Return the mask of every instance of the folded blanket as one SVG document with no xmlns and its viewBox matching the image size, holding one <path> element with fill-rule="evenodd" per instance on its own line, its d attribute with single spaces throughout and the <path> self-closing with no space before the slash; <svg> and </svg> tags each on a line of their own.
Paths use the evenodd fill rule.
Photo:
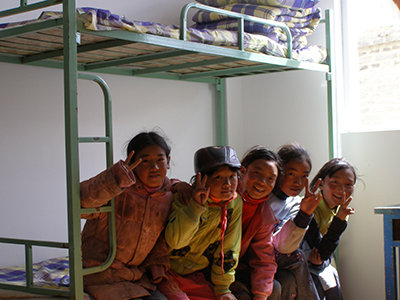
<svg viewBox="0 0 400 300">
<path fill-rule="evenodd" d="M 283 30 L 280 28 L 253 22 L 245 21 L 244 24 L 244 30 L 250 33 L 264 35 L 268 37 L 281 44 L 286 45 L 287 37 Z M 221 30 L 238 31 L 238 21 L 235 19 L 229 19 L 217 22 L 205 23 L 201 23 L 193 25 L 193 28 L 201 30 Z M 305 37 L 313 33 L 314 29 L 310 27 L 300 28 L 292 27 L 294 28 L 289 28 L 292 36 L 293 49 L 301 48 L 307 45 L 307 41 Z"/>
<path fill-rule="evenodd" d="M 293 49 L 298 49 L 307 45 L 307 40 L 305 37 L 313 33 L 319 24 L 321 16 L 319 7 L 314 7 L 306 9 L 294 10 L 287 8 L 248 4 L 240 4 L 233 4 L 221 7 L 221 9 L 244 14 L 268 20 L 283 22 L 289 27 L 292 37 L 292 45 Z M 238 23 L 237 19 L 230 19 L 228 16 L 212 12 L 204 11 L 198 11 L 193 17 L 193 21 L 197 23 L 192 28 L 201 29 L 217 29 L 238 31 Z M 283 30 L 280 28 L 253 22 L 245 21 L 244 24 L 246 32 L 264 35 L 281 44 L 286 45 L 287 37 Z"/>
<path fill-rule="evenodd" d="M 295 10 L 283 7 L 276 7 L 261 5 L 247 4 L 242 3 L 238 4 L 232 4 L 221 7 L 220 8 L 225 10 L 257 17 L 268 20 L 272 20 L 280 22 L 287 22 L 295 24 L 301 24 L 308 23 L 302 27 L 304 27 L 311 23 L 311 19 L 320 19 L 320 9 L 317 7 L 313 7 L 299 10 Z M 192 19 L 196 23 L 206 23 L 228 19 L 228 16 L 213 12 L 203 11 L 197 11 Z"/>
<path fill-rule="evenodd" d="M 82 21 L 87 29 L 98 31 L 115 30 L 125 30 L 140 33 L 144 33 L 179 39 L 179 27 L 172 25 L 165 25 L 152 22 L 130 21 L 121 16 L 116 15 L 107 10 L 85 7 L 77 10 L 81 13 L 78 18 Z M 187 40 L 193 42 L 203 43 L 221 46 L 226 46 L 237 47 L 238 43 L 237 36 L 237 32 L 228 30 L 218 30 L 187 28 Z M 243 37 L 245 49 L 251 51 L 258 51 L 270 55 L 282 57 L 286 57 L 287 48 L 268 37 L 256 34 L 250 34 L 245 32 Z M 305 61 L 321 63 L 326 60 L 326 49 L 320 46 L 311 46 L 304 49 L 298 49 L 292 52 L 293 59 Z"/>
<path fill-rule="evenodd" d="M 289 8 L 294 10 L 314 7 L 315 5 L 319 3 L 319 0 L 195 0 L 198 2 L 207 5 L 218 7 L 227 6 L 225 5 L 240 3 L 255 4 L 260 5 L 273 6 Z"/>
</svg>

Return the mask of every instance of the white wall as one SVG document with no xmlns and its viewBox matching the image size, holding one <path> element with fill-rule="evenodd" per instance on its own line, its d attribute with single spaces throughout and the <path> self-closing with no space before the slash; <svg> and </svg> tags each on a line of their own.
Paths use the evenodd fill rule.
<svg viewBox="0 0 400 300">
<path fill-rule="evenodd" d="M 399 146 L 400 136 L 400 131 L 386 131 L 388 132 L 348 133 L 342 135 L 343 143 L 343 155 L 356 166 L 360 180 L 355 191 L 352 204 L 356 212 L 349 220 L 348 227 L 342 238 L 339 249 L 340 257 L 340 273 L 346 299 L 384 299 L 385 286 L 384 285 L 383 218 L 382 214 L 374 214 L 374 208 L 384 206 L 399 204 L 397 186 L 398 171 L 400 164 L 400 157 L 397 150 Z"/>
</svg>

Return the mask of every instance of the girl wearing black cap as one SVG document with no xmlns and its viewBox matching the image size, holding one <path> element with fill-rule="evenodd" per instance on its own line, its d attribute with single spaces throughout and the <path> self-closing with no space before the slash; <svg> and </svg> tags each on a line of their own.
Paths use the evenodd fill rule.
<svg viewBox="0 0 400 300">
<path fill-rule="evenodd" d="M 195 170 L 193 195 L 188 204 L 181 203 L 176 195 L 165 233 L 165 238 L 170 250 L 170 258 L 171 268 L 168 274 L 168 279 L 161 282 L 158 287 L 170 300 L 204 300 L 208 299 L 227 300 L 236 300 L 229 288 L 234 278 L 240 250 L 241 238 L 241 229 L 242 201 L 236 192 L 238 181 L 238 176 L 241 164 L 234 150 L 230 147 L 223 147 L 208 147 L 199 149 L 195 154 L 194 159 Z M 209 274 L 210 282 L 206 280 Z"/>
</svg>

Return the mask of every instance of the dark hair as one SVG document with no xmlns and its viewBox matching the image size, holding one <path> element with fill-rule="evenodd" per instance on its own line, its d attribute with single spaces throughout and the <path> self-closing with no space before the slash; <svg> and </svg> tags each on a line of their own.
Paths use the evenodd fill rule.
<svg viewBox="0 0 400 300">
<path fill-rule="evenodd" d="M 283 165 L 285 165 L 289 162 L 294 160 L 299 162 L 306 161 L 309 165 L 311 171 L 312 165 L 311 159 L 306 149 L 297 143 L 295 141 L 294 143 L 288 144 L 281 146 L 277 153 L 281 159 L 283 163 Z"/>
<path fill-rule="evenodd" d="M 283 174 L 283 167 L 281 158 L 274 152 L 271 150 L 262 146 L 258 145 L 251 148 L 247 151 L 242 159 L 241 164 L 243 166 L 246 168 L 252 163 L 256 160 L 261 159 L 265 159 L 263 160 L 275 162 L 276 165 L 278 170 L 278 177 L 276 181 L 276 185 L 277 184 L 282 180 Z"/>
<path fill-rule="evenodd" d="M 127 149 L 127 157 L 132 151 L 136 151 L 130 162 L 134 162 L 136 159 L 136 154 L 140 151 L 146 147 L 150 145 L 156 145 L 158 146 L 164 150 L 167 157 L 170 155 L 171 149 L 167 142 L 165 137 L 161 136 L 162 135 L 154 131 L 150 131 L 148 132 L 142 132 L 133 137 L 128 144 Z"/>
<path fill-rule="evenodd" d="M 216 170 L 225 166 L 218 166 L 213 168 L 212 168 L 208 170 L 205 172 L 200 172 L 203 179 L 204 175 L 207 175 L 208 178 L 210 178 Z M 240 168 L 235 167 L 231 167 L 231 166 L 226 165 L 224 165 L 229 167 L 229 168 L 231 171 L 236 173 L 239 174 Z M 197 178 L 197 174 L 196 174 L 192 176 L 190 180 L 190 183 L 193 184 L 195 183 Z"/>
<path fill-rule="evenodd" d="M 310 189 L 312 189 L 320 177 L 323 181 L 324 180 L 326 176 L 332 177 L 336 172 L 341 170 L 344 169 L 349 169 L 353 172 L 354 176 L 354 183 L 356 183 L 357 177 L 356 172 L 354 167 L 350 162 L 343 158 L 334 158 L 329 161 L 322 166 L 322 167 L 312 180 L 310 184 Z"/>
</svg>

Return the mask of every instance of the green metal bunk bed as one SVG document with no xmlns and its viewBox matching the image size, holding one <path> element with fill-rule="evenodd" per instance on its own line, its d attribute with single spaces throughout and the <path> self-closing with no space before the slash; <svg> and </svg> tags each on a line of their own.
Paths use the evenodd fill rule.
<svg viewBox="0 0 400 300">
<path fill-rule="evenodd" d="M 234 77 L 299 70 L 308 70 L 326 73 L 327 89 L 329 136 L 329 155 L 333 158 L 335 150 L 334 110 L 335 88 L 333 72 L 334 60 L 332 50 L 332 16 L 329 10 L 325 11 L 325 19 L 326 47 L 330 62 L 320 64 L 301 61 L 292 59 L 289 45 L 288 57 L 277 57 L 245 51 L 243 49 L 243 20 L 262 22 L 267 21 L 195 3 L 188 4 L 181 10 L 180 39 L 172 39 L 159 36 L 123 31 L 88 31 L 77 18 L 75 0 L 43 0 L 29 5 L 26 0 L 20 0 L 20 6 L 0 12 L 0 18 L 56 5 L 62 4 L 63 15 L 59 18 L 0 31 L 0 62 L 56 68 L 62 68 L 64 73 L 65 130 L 67 185 L 68 242 L 53 242 L 0 238 L 0 243 L 25 245 L 26 286 L 15 286 L 7 284 L 0 284 L 0 288 L 40 294 L 55 295 L 77 299 L 83 299 L 83 275 L 103 270 L 111 264 L 115 254 L 115 226 L 110 226 L 110 254 L 103 266 L 83 270 L 81 260 L 81 213 L 108 212 L 110 216 L 110 225 L 114 224 L 114 214 L 113 201 L 106 207 L 99 209 L 82 209 L 80 205 L 79 174 L 79 143 L 100 142 L 106 145 L 107 166 L 111 166 L 113 162 L 111 127 L 111 105 L 108 87 L 100 77 L 85 72 L 90 72 L 207 83 L 215 86 L 217 106 L 216 115 L 217 144 L 226 145 L 226 106 L 225 102 L 226 90 L 225 79 Z M 225 14 L 239 20 L 238 40 L 240 45 L 235 49 L 186 41 L 187 12 L 192 8 Z M 99 84 L 104 93 L 106 122 L 105 137 L 99 138 L 78 136 L 77 113 L 77 79 L 92 80 Z M 66 291 L 37 287 L 33 285 L 32 256 L 32 247 L 46 247 L 67 248 L 69 256 L 70 280 L 70 289 Z M 20 44 L 22 39 L 28 40 L 32 34 L 48 38 L 53 46 L 42 53 L 37 47 L 24 51 Z M 152 67 L 137 69 L 128 67 L 133 64 L 161 60 L 166 61 L 171 58 L 180 62 L 161 67 Z M 88 62 L 85 58 L 85 54 L 92 53 L 99 55 L 111 50 L 115 58 Z M 151 53 L 126 55 L 122 50 L 130 46 L 140 49 L 144 44 L 147 50 L 155 48 Z M 286 26 L 272 22 L 283 29 L 288 35 L 290 46 L 290 32 Z M 196 62 L 188 62 L 187 55 L 196 55 Z M 119 57 L 114 53 L 120 53 Z"/>
</svg>

